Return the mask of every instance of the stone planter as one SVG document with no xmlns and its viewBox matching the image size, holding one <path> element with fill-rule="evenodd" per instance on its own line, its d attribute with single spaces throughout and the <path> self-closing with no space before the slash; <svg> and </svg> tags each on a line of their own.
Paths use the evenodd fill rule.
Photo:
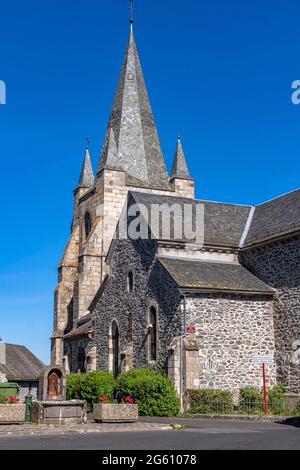
<svg viewBox="0 0 300 470">
<path fill-rule="evenodd" d="M 107 423 L 132 423 L 138 421 L 138 406 L 131 404 L 93 404 L 93 417 L 96 422 Z"/>
<path fill-rule="evenodd" d="M 51 401 L 34 401 L 32 404 L 32 423 L 39 425 L 54 425 L 85 424 L 87 423 L 87 405 L 85 400 L 75 400 L 61 401 L 53 400 Z"/>
<path fill-rule="evenodd" d="M 0 424 L 23 424 L 25 421 L 25 417 L 26 405 L 24 404 L 0 404 Z"/>
</svg>

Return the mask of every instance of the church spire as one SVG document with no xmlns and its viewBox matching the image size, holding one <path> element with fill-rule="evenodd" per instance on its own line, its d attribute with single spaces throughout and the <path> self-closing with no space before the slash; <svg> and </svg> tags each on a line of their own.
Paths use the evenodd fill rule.
<svg viewBox="0 0 300 470">
<path fill-rule="evenodd" d="M 79 180 L 77 187 L 78 188 L 89 188 L 93 185 L 94 181 L 94 175 L 92 167 L 91 162 L 88 146 L 89 142 L 87 140 L 87 144 L 83 163 Z"/>
<path fill-rule="evenodd" d="M 172 168 L 170 180 L 171 178 L 171 180 L 175 178 L 184 179 L 192 179 L 189 172 L 187 164 L 182 145 L 180 136 L 178 136 L 177 145 L 175 153 L 173 166 Z"/>
<path fill-rule="evenodd" d="M 129 40 L 108 124 L 100 157 L 97 174 L 107 167 L 107 154 L 112 128 L 118 152 L 117 157 L 119 168 L 127 173 L 127 183 L 134 186 L 165 190 L 169 189 L 169 182 L 164 160 L 151 108 L 138 55 L 133 32 L 131 27 Z"/>
</svg>

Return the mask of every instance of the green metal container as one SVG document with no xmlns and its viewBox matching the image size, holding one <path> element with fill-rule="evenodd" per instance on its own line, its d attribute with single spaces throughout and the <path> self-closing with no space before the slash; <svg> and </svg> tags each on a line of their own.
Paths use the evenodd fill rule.
<svg viewBox="0 0 300 470">
<path fill-rule="evenodd" d="M 19 390 L 19 385 L 16 383 L 0 383 L 0 395 L 5 396 L 3 397 L 13 396 L 15 399 L 17 395 Z"/>
</svg>

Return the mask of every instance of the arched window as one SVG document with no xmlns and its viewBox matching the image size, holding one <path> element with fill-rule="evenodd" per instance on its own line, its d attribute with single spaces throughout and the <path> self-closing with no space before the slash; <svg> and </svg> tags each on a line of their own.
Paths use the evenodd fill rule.
<svg viewBox="0 0 300 470">
<path fill-rule="evenodd" d="M 134 275 L 133 271 L 129 271 L 128 273 L 127 280 L 127 288 L 129 293 L 131 293 L 133 291 L 134 285 Z"/>
<path fill-rule="evenodd" d="M 90 213 L 88 212 L 86 212 L 84 220 L 85 228 L 85 234 L 86 238 L 87 238 L 91 231 L 92 226 L 92 222 Z"/>
<path fill-rule="evenodd" d="M 156 361 L 157 359 L 157 313 L 155 307 L 152 306 L 150 309 L 149 320 L 150 320 L 149 335 L 149 361 Z"/>
<path fill-rule="evenodd" d="M 77 370 L 78 370 L 83 373 L 85 372 L 85 349 L 82 344 L 79 344 L 77 354 Z"/>
<path fill-rule="evenodd" d="M 114 376 L 117 376 L 119 373 L 119 329 L 117 324 L 115 320 L 112 323 L 112 371 Z"/>
</svg>

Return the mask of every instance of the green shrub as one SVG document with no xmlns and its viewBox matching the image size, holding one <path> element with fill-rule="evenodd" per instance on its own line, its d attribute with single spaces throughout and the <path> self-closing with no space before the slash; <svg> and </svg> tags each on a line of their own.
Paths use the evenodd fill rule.
<svg viewBox="0 0 300 470">
<path fill-rule="evenodd" d="M 283 385 L 277 385 L 268 390 L 267 400 L 268 398 L 268 412 L 272 413 L 273 414 L 283 414 L 287 413 L 288 415 L 288 411 L 286 405 L 286 399 L 284 395 L 285 390 Z"/>
<path fill-rule="evenodd" d="M 111 398 L 115 387 L 115 380 L 113 376 L 110 372 L 89 372 L 91 373 L 77 374 L 70 374 L 67 379 L 67 399 L 79 399 L 86 400 L 88 405 L 88 411 L 92 411 L 93 403 L 97 403 L 99 396 L 107 395 Z"/>
<path fill-rule="evenodd" d="M 180 401 L 172 383 L 168 377 L 164 374 L 156 372 L 150 369 L 134 369 L 118 377 L 117 382 L 116 389 L 119 393 L 121 397 L 132 396 L 139 408 L 139 414 L 143 416 L 153 416 L 170 417 L 175 416 L 178 414 L 180 407 Z"/>
<path fill-rule="evenodd" d="M 67 376 L 66 387 L 66 396 L 67 400 L 75 399 L 79 399 L 79 392 L 80 386 L 81 374 L 77 374 L 73 373 Z"/>
<path fill-rule="evenodd" d="M 251 414 L 257 414 L 263 413 L 263 395 L 262 391 L 258 388 L 248 386 L 250 387 L 244 387 L 240 389 L 239 398 L 239 411 L 244 412 Z"/>
<path fill-rule="evenodd" d="M 189 412 L 192 414 L 196 414 L 198 413 L 205 414 L 228 413 L 232 413 L 234 410 L 233 399 L 233 395 L 230 391 L 226 390 L 212 389 L 197 389 L 188 391 Z"/>
<path fill-rule="evenodd" d="M 294 416 L 300 416 L 300 400 L 296 405 L 292 411 L 291 415 L 292 414 Z"/>
</svg>

